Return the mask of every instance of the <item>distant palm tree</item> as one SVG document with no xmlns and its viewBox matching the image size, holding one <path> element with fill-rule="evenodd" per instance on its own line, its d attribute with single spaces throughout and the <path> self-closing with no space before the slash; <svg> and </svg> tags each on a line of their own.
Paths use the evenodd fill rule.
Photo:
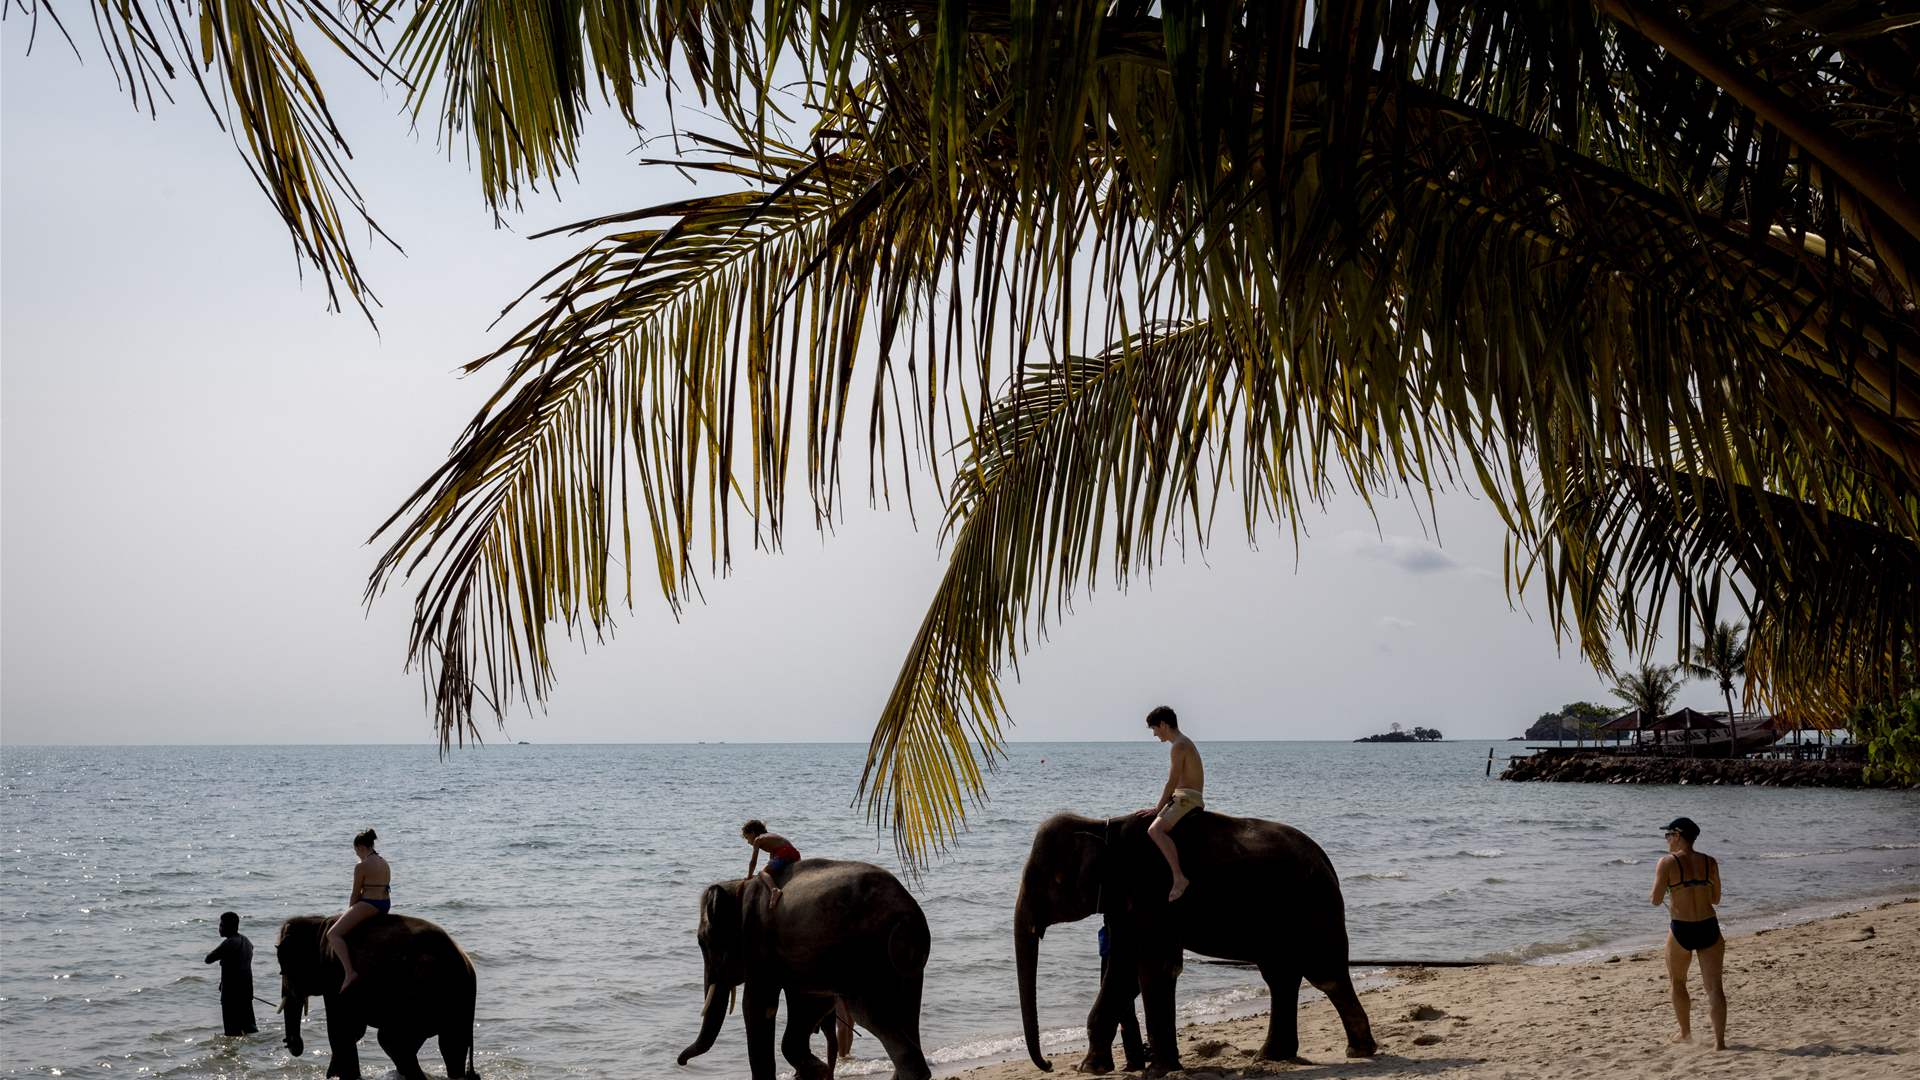
<svg viewBox="0 0 1920 1080">
<path fill-rule="evenodd" d="M 1619 675 L 1610 691 L 1614 695 L 1642 713 L 1643 719 L 1657 719 L 1668 711 L 1682 684 L 1680 665 L 1658 665 L 1642 661 L 1636 670 Z"/>
<path fill-rule="evenodd" d="M 1746 674 L 1748 649 L 1743 624 L 1722 622 L 1703 628 L 1703 640 L 1694 646 L 1690 654 L 1680 665 L 1693 678 L 1717 680 L 1727 705 L 1730 738 L 1735 714 L 1732 697 L 1733 682 Z"/>
</svg>

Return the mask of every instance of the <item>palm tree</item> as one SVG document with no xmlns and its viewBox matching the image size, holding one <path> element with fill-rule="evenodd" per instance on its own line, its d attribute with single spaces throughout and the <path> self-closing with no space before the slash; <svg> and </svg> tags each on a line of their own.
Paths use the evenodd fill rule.
<svg viewBox="0 0 1920 1080">
<path fill-rule="evenodd" d="M 1651 720 L 1657 720 L 1668 712 L 1682 685 L 1680 665 L 1659 665 L 1642 660 L 1634 670 L 1618 674 L 1609 692 L 1640 713 L 1643 726 Z"/>
<path fill-rule="evenodd" d="M 1728 710 L 1729 737 L 1732 737 L 1735 715 L 1732 697 L 1734 682 L 1746 673 L 1748 645 L 1743 638 L 1743 627 L 1737 623 L 1709 622 L 1702 629 L 1702 640 L 1696 644 L 1682 665 L 1687 674 L 1695 678 L 1716 680 L 1726 701 Z"/>
<path fill-rule="evenodd" d="M 367 287 L 351 258 L 367 213 L 345 172 L 345 145 L 299 43 L 342 50 L 372 76 L 398 80 L 472 156 L 488 201 L 507 206 L 572 168 L 592 88 L 630 119 L 642 79 L 673 78 L 717 117 L 671 165 L 704 170 L 724 191 L 575 224 L 584 248 L 528 290 L 526 322 L 468 368 L 498 370 L 501 387 L 388 525 L 369 599 L 406 576 L 417 587 L 409 659 L 423 671 L 442 745 L 481 735 L 478 720 L 549 696 L 551 632 L 604 634 L 650 549 L 657 584 L 676 607 L 728 565 L 735 542 L 780 546 L 796 471 L 818 526 L 838 509 L 848 425 L 867 430 L 870 498 L 889 499 L 919 464 L 942 490 L 950 562 L 875 728 L 862 787 L 909 857 L 950 838 L 1005 732 L 999 679 L 1076 594 L 1150 572 L 1170 543 L 1209 541 L 1222 503 L 1245 531 L 1299 519 L 1333 490 L 1430 492 L 1470 475 L 1511 527 L 1510 587 L 1543 586 L 1550 618 L 1604 667 L 1612 638 L 1646 646 L 1671 595 L 1712 608 L 1723 586 L 1742 581 L 1753 691 L 1830 721 L 1895 680 L 1892 656 L 1920 630 L 1920 268 L 1919 30 L 1844 0 L 1676 9 L 1629 0 L 1588 3 L 957 3 L 928 0 L 690 0 L 528 5 L 266 3 L 177 5 L 97 4 L 102 50 L 136 96 L 173 77 L 202 82 L 307 260 L 364 304 Z"/>
</svg>

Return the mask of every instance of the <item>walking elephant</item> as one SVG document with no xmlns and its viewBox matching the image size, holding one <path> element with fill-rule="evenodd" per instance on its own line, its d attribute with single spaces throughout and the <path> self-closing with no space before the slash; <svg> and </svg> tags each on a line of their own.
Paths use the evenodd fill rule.
<svg viewBox="0 0 1920 1080">
<path fill-rule="evenodd" d="M 708 886 L 702 898 L 698 938 L 704 958 L 705 1000 L 699 1036 L 678 1058 L 680 1065 L 710 1049 L 728 1012 L 731 990 L 745 984 L 741 1005 L 753 1080 L 774 1080 L 773 1034 L 780 996 L 785 993 L 788 1016 L 779 1047 L 799 1080 L 818 1080 L 829 1075 L 827 1064 L 813 1055 L 809 1038 L 833 1012 L 836 996 L 845 1002 L 853 1020 L 880 1040 L 893 1064 L 895 1080 L 926 1080 L 931 1074 L 920 1045 L 919 1020 L 923 975 L 930 949 L 929 927 L 917 902 L 890 872 L 867 863 L 805 858 L 786 870 L 778 903 L 772 904 L 772 890 L 760 879 Z"/>
<path fill-rule="evenodd" d="M 348 936 L 359 978 L 345 994 L 339 992 L 344 970 L 323 945 L 334 916 L 301 916 L 288 919 L 281 927 L 276 949 L 281 975 L 281 1000 L 288 1049 L 294 1056 L 302 1055 L 301 1018 L 311 996 L 323 996 L 331 1058 L 326 1077 L 357 1078 L 361 1076 L 357 1045 L 369 1027 L 378 1029 L 378 1041 L 404 1080 L 426 1080 L 417 1055 L 428 1037 L 436 1037 L 451 1080 L 479 1080 L 472 1058 L 477 987 L 475 971 L 469 958 L 443 929 L 426 920 L 384 913 L 365 921 Z"/>
<path fill-rule="evenodd" d="M 1336 873 L 1323 851 L 1306 835 L 1284 824 L 1197 811 L 1186 816 L 1172 834 L 1191 885 L 1179 901 L 1167 902 L 1171 877 L 1166 861 L 1147 836 L 1148 819 L 1134 815 L 1104 820 L 1060 813 L 1039 826 L 1024 870 L 1014 916 L 1015 949 L 1025 1041 L 1034 1064 L 1046 1071 L 1052 1065 L 1040 1052 L 1036 1008 L 1036 975 L 1039 941 L 1049 926 L 1105 913 L 1109 929 L 1109 963 L 1088 1022 L 1089 1048 L 1080 1069 L 1096 1073 L 1111 1071 L 1113 1034 L 1122 1009 L 1131 1011 L 1135 995 L 1144 997 L 1150 1076 L 1181 1067 L 1174 1025 L 1174 993 L 1184 951 L 1256 964 L 1272 993 L 1271 1023 L 1260 1057 L 1281 1061 L 1298 1055 L 1296 1001 L 1303 976 L 1332 1000 L 1347 1030 L 1349 1056 L 1372 1056 L 1377 1046 L 1349 976 L 1344 904 Z"/>
</svg>

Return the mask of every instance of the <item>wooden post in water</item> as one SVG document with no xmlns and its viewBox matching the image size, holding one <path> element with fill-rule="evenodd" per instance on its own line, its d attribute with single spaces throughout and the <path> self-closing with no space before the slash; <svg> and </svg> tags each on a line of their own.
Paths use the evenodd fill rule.
<svg viewBox="0 0 1920 1080">
<path fill-rule="evenodd" d="M 1486 777 L 1491 778 L 1491 770 L 1494 758 L 1494 748 L 1490 746 L 1486 769 Z"/>
</svg>

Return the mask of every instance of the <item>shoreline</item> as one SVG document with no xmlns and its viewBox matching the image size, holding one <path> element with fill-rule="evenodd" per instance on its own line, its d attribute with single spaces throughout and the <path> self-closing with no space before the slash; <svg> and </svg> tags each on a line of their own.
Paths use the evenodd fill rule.
<svg viewBox="0 0 1920 1080">
<path fill-rule="evenodd" d="M 1662 943 L 1624 943 L 1510 964 L 1458 969 L 1411 968 L 1360 990 L 1381 1049 L 1373 1059 L 1347 1059 L 1338 1019 L 1326 998 L 1309 989 L 1298 1006 L 1302 1063 L 1259 1062 L 1254 1056 L 1265 1036 L 1267 1010 L 1182 1025 L 1180 1035 L 1185 1074 L 1223 1080 L 1275 1076 L 1425 1077 L 1655 1076 L 1678 1070 L 1709 1075 L 1892 1078 L 1920 1071 L 1920 895 L 1905 889 L 1882 897 L 1815 905 L 1780 913 L 1728 938 L 1726 984 L 1730 1005 L 1728 1052 L 1713 1053 L 1697 964 L 1690 977 L 1696 1031 L 1692 1044 L 1669 1044 L 1677 1028 L 1669 1001 Z M 1009 1058 L 937 1068 L 936 1075 L 983 1080 L 1031 1080 L 1071 1072 L 1081 1050 L 1050 1050 L 1055 1071 L 1043 1074 L 1019 1051 Z"/>
</svg>

